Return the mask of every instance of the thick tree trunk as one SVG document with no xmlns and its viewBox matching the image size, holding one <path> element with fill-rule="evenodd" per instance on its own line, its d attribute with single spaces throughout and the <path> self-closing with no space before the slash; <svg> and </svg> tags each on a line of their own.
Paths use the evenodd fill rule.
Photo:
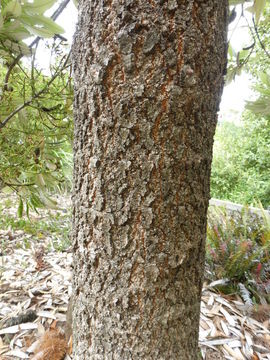
<svg viewBox="0 0 270 360">
<path fill-rule="evenodd" d="M 198 329 L 204 261 L 207 210 L 209 198 L 209 183 L 213 141 L 226 64 L 226 45 L 227 1 L 215 0 L 188 0 L 80 0 L 78 29 L 74 38 L 73 53 L 75 97 L 74 182 L 73 206 L 74 285 L 74 359 L 136 359 L 177 360 L 196 359 L 198 355 Z"/>
</svg>

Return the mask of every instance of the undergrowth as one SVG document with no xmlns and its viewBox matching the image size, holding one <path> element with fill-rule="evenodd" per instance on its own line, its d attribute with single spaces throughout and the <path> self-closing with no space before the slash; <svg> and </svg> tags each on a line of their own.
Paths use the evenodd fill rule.
<svg viewBox="0 0 270 360">
<path fill-rule="evenodd" d="M 41 216 L 30 216 L 29 218 L 25 216 L 20 219 L 16 214 L 12 215 L 7 211 L 10 208 L 14 207 L 14 205 L 10 199 L 8 199 L 0 205 L 0 229 L 5 230 L 12 229 L 13 231 L 18 230 L 24 231 L 24 233 L 33 235 L 33 238 L 40 240 L 48 236 L 51 238 L 51 244 L 52 248 L 58 251 L 62 251 L 66 249 L 70 244 L 70 240 L 69 236 L 70 232 L 70 214 L 69 210 L 52 211 L 48 210 Z"/>
<path fill-rule="evenodd" d="M 226 279 L 221 288 L 223 292 L 241 292 L 245 289 L 250 292 L 250 296 L 256 302 L 261 302 L 262 297 L 270 302 L 270 218 L 268 213 L 262 211 L 260 215 L 251 213 L 248 208 L 243 208 L 242 212 L 238 212 L 230 213 L 224 209 L 216 208 L 210 208 L 208 216 L 206 259 L 208 267 L 208 277 L 213 278 L 210 280 Z"/>
<path fill-rule="evenodd" d="M 269 213 L 261 211 L 262 216 L 250 212 L 248 208 L 243 208 L 242 212 L 235 212 L 231 213 L 222 208 L 214 207 L 210 207 L 208 214 L 207 239 L 206 250 L 206 273 L 208 280 L 212 281 L 221 280 L 218 290 L 227 293 L 239 293 L 245 301 L 251 301 L 256 303 L 268 301 L 270 304 L 270 220 Z M 31 235 L 39 241 L 46 237 L 50 237 L 52 250 L 63 251 L 70 245 L 70 215 L 69 210 L 48 210 L 37 217 L 28 217 L 18 218 L 15 213 L 12 217 L 7 211 L 8 208 L 14 208 L 14 203 L 8 198 L 5 203 L 0 204 L 0 229 L 22 230 L 26 233 Z"/>
</svg>

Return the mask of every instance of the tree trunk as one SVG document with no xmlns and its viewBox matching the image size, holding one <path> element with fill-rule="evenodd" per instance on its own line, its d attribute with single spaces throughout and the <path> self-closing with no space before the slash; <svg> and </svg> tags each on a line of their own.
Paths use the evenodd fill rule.
<svg viewBox="0 0 270 360">
<path fill-rule="evenodd" d="M 74 359 L 143 359 L 193 360 L 198 357 L 198 337 L 200 302 L 205 254 L 206 218 L 209 196 L 209 186 L 213 139 L 226 65 L 227 1 L 215 0 L 202 1 L 198 0 L 80 0 L 78 27 L 74 40 L 73 53 L 75 99 L 74 108 L 75 115 L 73 221 L 74 271 L 73 287 L 74 293 L 73 331 Z"/>
</svg>

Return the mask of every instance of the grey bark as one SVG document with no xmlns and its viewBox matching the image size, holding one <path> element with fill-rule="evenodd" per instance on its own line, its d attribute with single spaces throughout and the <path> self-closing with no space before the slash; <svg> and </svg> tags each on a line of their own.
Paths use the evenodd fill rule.
<svg viewBox="0 0 270 360">
<path fill-rule="evenodd" d="M 74 275 L 73 280 L 74 296 L 73 345 L 74 359 L 179 359 L 196 359 L 198 355 L 198 332 L 201 288 L 203 275 L 207 210 L 209 198 L 209 183 L 213 141 L 226 64 L 226 51 L 227 1 L 175 0 L 80 0 L 78 26 L 73 43 L 75 137 L 74 142 L 73 242 L 74 252 Z"/>
</svg>

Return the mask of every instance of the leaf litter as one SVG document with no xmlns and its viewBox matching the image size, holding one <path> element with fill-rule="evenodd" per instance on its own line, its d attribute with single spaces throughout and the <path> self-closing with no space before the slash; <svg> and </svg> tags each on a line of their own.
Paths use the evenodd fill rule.
<svg viewBox="0 0 270 360">
<path fill-rule="evenodd" d="M 72 360 L 72 340 L 65 337 L 65 324 L 69 298 L 71 294 L 71 275 L 72 255 L 70 249 L 60 252 L 45 250 L 51 242 L 49 238 L 37 239 L 32 235 L 26 234 L 21 230 L 0 230 L 0 241 L 5 243 L 5 249 L 0 255 L 0 360 L 21 359 L 44 360 L 44 359 L 59 360 Z M 202 293 L 199 343 L 203 359 L 210 360 L 232 359 L 246 360 L 255 360 L 270 359 L 270 305 L 260 305 L 256 307 L 244 303 L 239 296 L 231 297 L 222 296 L 213 291 L 212 285 L 205 284 Z"/>
</svg>

